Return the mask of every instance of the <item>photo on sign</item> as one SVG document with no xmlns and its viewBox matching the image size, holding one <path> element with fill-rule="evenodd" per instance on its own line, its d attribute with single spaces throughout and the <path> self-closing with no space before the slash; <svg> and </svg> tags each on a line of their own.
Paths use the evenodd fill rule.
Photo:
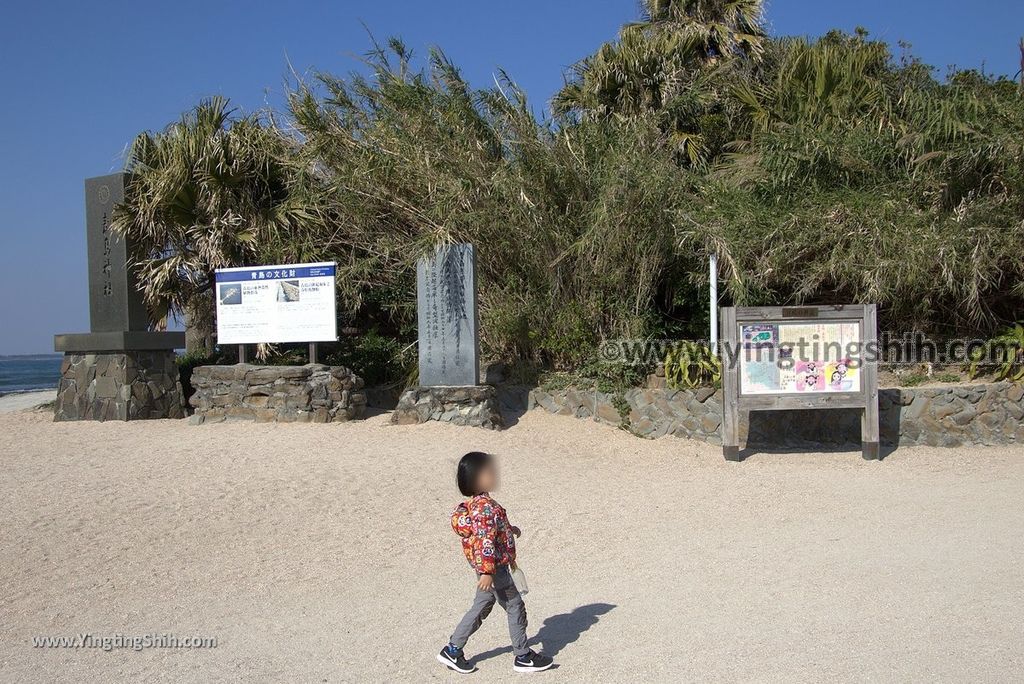
<svg viewBox="0 0 1024 684">
<path fill-rule="evenodd" d="M 242 296 L 241 287 L 236 283 L 229 283 L 225 284 L 221 284 L 219 288 L 219 300 L 222 305 L 238 305 L 242 304 Z"/>
<path fill-rule="evenodd" d="M 740 385 L 742 393 L 748 395 L 802 393 L 860 392 L 860 332 L 858 323 L 835 323 L 749 324 L 741 326 L 742 353 L 740 361 Z"/>
<path fill-rule="evenodd" d="M 298 280 L 289 280 L 287 281 L 280 281 L 277 294 L 277 302 L 296 302 L 300 301 L 300 289 Z"/>
</svg>

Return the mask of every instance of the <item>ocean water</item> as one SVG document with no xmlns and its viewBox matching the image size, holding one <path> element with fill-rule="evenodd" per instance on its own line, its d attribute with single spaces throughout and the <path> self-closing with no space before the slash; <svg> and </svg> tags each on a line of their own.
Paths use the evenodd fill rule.
<svg viewBox="0 0 1024 684">
<path fill-rule="evenodd" d="M 58 354 L 41 354 L 39 355 L 9 356 L 0 355 L 0 396 L 11 393 L 56 388 L 59 380 L 62 355 Z"/>
</svg>

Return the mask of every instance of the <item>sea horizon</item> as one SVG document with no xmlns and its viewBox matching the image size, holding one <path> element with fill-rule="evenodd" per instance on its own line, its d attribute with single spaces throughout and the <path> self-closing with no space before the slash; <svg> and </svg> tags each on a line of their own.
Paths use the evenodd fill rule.
<svg viewBox="0 0 1024 684">
<path fill-rule="evenodd" d="M 0 396 L 55 389 L 59 383 L 62 354 L 50 352 L 33 354 L 0 354 Z"/>
</svg>

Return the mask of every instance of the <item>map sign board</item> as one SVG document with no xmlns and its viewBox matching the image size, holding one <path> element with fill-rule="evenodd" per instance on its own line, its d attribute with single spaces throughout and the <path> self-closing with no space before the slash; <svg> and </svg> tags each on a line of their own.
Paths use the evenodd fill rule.
<svg viewBox="0 0 1024 684">
<path fill-rule="evenodd" d="M 861 388 L 860 366 L 862 362 L 863 348 L 859 322 L 811 322 L 789 323 L 774 322 L 742 324 L 740 330 L 741 352 L 739 356 L 740 394 L 747 395 L 797 394 L 836 392 L 859 392 Z"/>
<path fill-rule="evenodd" d="M 220 269 L 216 271 L 215 286 L 218 344 L 230 344 L 320 342 L 337 340 L 337 324 L 335 278 L 336 266 L 334 262 L 276 265 Z"/>
<path fill-rule="evenodd" d="M 864 458 L 877 459 L 879 450 L 876 305 L 834 305 L 799 307 L 729 307 L 720 310 L 723 401 L 723 448 L 726 459 L 739 461 L 740 413 L 761 410 L 798 410 L 828 408 L 862 409 L 862 441 Z"/>
</svg>

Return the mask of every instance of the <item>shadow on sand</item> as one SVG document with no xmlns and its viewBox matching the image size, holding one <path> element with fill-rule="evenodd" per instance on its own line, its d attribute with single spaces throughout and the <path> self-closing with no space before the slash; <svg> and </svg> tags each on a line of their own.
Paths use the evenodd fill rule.
<svg viewBox="0 0 1024 684">
<path fill-rule="evenodd" d="M 582 605 L 569 612 L 548 617 L 534 637 L 529 640 L 531 645 L 542 644 L 541 650 L 545 655 L 554 658 L 567 646 L 577 641 L 583 634 L 597 623 L 600 617 L 615 608 L 614 604 L 600 603 Z M 505 654 L 511 654 L 512 650 L 509 646 L 489 650 L 475 655 L 469 662 L 475 666 L 484 661 Z"/>
<path fill-rule="evenodd" d="M 740 461 L 759 453 L 776 454 L 816 452 L 831 453 L 859 451 L 861 447 L 861 409 L 823 409 L 814 411 L 800 410 L 753 411 L 747 414 L 746 422 L 748 426 L 746 445 L 739 453 Z M 902 426 L 902 410 L 901 389 L 880 389 L 879 394 L 879 421 L 880 441 L 879 458 L 884 459 L 898 449 Z M 741 424 L 746 420 L 741 415 Z"/>
</svg>

